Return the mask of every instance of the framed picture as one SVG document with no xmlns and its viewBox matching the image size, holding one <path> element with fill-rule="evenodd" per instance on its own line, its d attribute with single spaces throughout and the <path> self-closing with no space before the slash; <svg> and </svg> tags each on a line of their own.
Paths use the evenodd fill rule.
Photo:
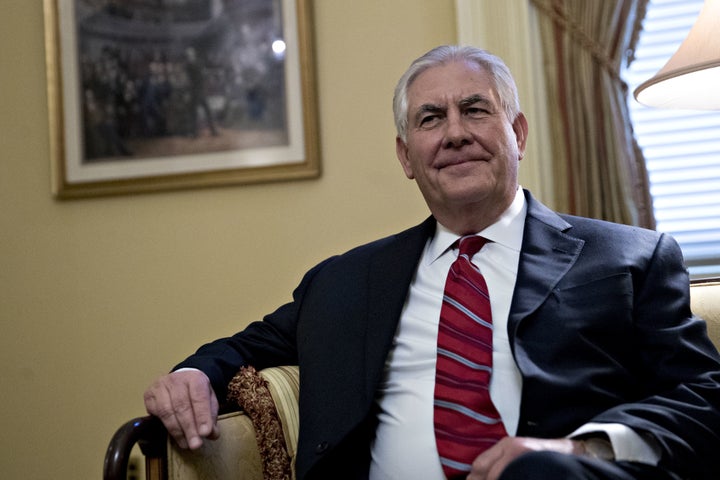
<svg viewBox="0 0 720 480">
<path fill-rule="evenodd" d="M 54 196 L 70 198 L 318 177 L 320 162 L 311 0 L 44 0 L 51 154 Z"/>
</svg>

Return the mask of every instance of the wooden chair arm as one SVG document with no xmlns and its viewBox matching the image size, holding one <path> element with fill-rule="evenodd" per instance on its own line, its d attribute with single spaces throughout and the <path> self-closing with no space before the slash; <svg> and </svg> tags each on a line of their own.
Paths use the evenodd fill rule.
<svg viewBox="0 0 720 480">
<path fill-rule="evenodd" d="M 146 475 L 148 479 L 166 480 L 167 442 L 167 432 L 159 419 L 153 416 L 137 417 L 127 422 L 118 429 L 109 443 L 104 462 L 103 476 L 104 480 L 126 480 L 129 460 L 134 445 L 138 444 L 146 460 Z"/>
</svg>

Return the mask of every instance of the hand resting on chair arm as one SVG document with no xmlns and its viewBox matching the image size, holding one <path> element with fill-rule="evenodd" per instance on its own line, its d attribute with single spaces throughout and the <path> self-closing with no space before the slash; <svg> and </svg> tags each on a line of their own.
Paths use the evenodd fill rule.
<svg viewBox="0 0 720 480">
<path fill-rule="evenodd" d="M 148 413 L 161 419 L 169 433 L 175 440 L 181 448 L 197 449 L 201 447 L 204 439 L 217 439 L 219 435 L 217 423 L 219 404 L 208 378 L 203 372 L 195 369 L 181 369 L 156 379 L 147 390 L 144 395 L 145 406 Z"/>
</svg>

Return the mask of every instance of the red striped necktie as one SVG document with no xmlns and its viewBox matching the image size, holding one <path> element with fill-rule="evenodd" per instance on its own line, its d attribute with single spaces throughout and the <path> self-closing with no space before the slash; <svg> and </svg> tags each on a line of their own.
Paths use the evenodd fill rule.
<svg viewBox="0 0 720 480">
<path fill-rule="evenodd" d="M 437 447 L 445 475 L 449 478 L 468 474 L 473 460 L 507 434 L 500 417 L 489 396 L 489 388 L 492 371 L 492 318 L 487 286 L 482 274 L 471 262 L 472 257 L 488 241 L 479 235 L 460 238 L 458 258 L 451 266 L 447 277 L 439 323 L 434 410 L 434 421 Z"/>
</svg>

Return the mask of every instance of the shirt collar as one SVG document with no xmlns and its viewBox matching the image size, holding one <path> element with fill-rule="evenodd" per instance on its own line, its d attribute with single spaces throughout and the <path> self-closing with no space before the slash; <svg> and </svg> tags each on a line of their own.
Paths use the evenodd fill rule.
<svg viewBox="0 0 720 480">
<path fill-rule="evenodd" d="M 520 251 L 521 247 L 527 208 L 525 197 L 522 188 L 518 188 L 514 199 L 510 206 L 501 214 L 497 221 L 476 234 L 484 237 L 491 241 L 516 251 Z M 461 236 L 451 231 L 437 221 L 437 227 L 435 233 L 428 246 L 427 263 L 432 263 L 449 250 L 452 246 Z"/>
</svg>

